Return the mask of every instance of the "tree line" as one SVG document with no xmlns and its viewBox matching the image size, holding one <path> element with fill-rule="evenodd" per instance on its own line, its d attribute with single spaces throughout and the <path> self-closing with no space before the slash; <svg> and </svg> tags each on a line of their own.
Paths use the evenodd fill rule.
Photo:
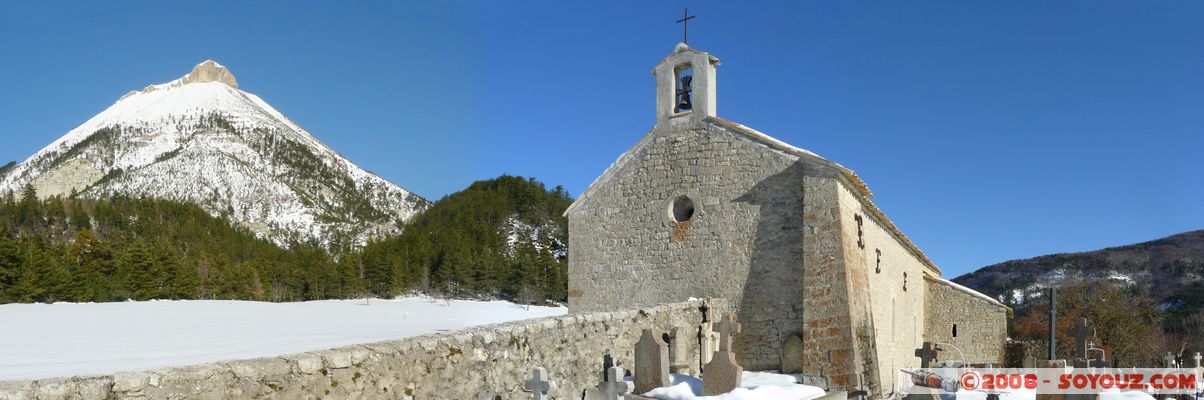
<svg viewBox="0 0 1204 400">
<path fill-rule="evenodd" d="M 0 302 L 93 302 L 159 299 L 222 299 L 293 301 L 374 296 L 387 297 L 417 291 L 451 296 L 502 298 L 530 303 L 565 300 L 567 222 L 560 215 L 571 201 L 562 187 L 549 190 L 533 179 L 505 176 L 475 183 L 467 189 L 444 198 L 408 223 L 401 235 L 376 241 L 359 248 L 328 249 L 314 243 L 291 243 L 282 248 L 221 216 L 212 216 L 195 205 L 159 199 L 122 197 L 91 199 L 73 195 L 39 198 L 31 186 L 18 195 L 0 197 Z M 511 226 L 523 228 L 517 238 Z"/>
</svg>

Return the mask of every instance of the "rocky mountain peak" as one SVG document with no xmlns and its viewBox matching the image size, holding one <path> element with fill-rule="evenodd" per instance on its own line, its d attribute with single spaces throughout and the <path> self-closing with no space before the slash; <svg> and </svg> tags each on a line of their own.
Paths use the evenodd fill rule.
<svg viewBox="0 0 1204 400">
<path fill-rule="evenodd" d="M 237 82 L 233 74 L 225 67 L 212 60 L 206 60 L 196 66 L 180 80 L 182 84 L 212 82 L 218 82 L 223 83 L 234 88 L 238 88 Z"/>
</svg>

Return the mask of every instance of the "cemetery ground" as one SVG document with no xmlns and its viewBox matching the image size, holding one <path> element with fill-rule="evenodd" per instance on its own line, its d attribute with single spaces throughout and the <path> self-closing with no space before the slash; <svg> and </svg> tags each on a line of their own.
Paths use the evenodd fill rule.
<svg viewBox="0 0 1204 400">
<path fill-rule="evenodd" d="M 439 300 L 426 297 L 404 297 L 391 300 L 332 300 L 286 303 L 214 300 L 152 301 L 101 303 L 9 304 L 0 306 L 0 380 L 30 379 L 141 370 L 224 360 L 279 355 L 456 330 L 471 326 L 566 314 L 565 307 L 524 306 L 502 301 Z"/>
</svg>

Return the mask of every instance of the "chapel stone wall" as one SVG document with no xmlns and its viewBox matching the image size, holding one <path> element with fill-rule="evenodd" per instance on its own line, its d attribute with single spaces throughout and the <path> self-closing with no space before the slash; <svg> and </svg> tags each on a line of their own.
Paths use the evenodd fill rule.
<svg viewBox="0 0 1204 400">
<path fill-rule="evenodd" d="M 988 298 L 982 294 L 942 279 L 926 278 L 927 296 L 924 341 L 951 343 L 962 352 L 950 348 L 944 349 L 938 356 L 938 360 L 959 360 L 972 363 L 1002 363 L 1004 359 L 1007 330 L 1007 320 L 1010 310 L 1005 306 Z M 956 326 L 957 337 L 953 337 L 954 326 Z"/>
<path fill-rule="evenodd" d="M 865 390 L 858 372 L 863 359 L 858 354 L 857 329 L 854 324 L 850 306 L 856 303 L 864 288 L 850 286 L 849 270 L 845 266 L 846 253 L 841 224 L 842 211 L 839 202 L 840 185 L 835 175 L 819 176 L 813 174 L 804 178 L 804 244 L 805 252 L 803 260 L 804 326 L 801 334 L 803 341 L 803 372 L 807 375 L 827 377 L 833 387 L 848 390 Z"/>
<path fill-rule="evenodd" d="M 925 326 L 926 285 L 924 277 L 930 269 L 886 224 L 890 222 L 884 220 L 843 183 L 840 187 L 840 211 L 844 243 L 846 265 L 853 280 L 851 286 L 855 291 L 853 298 L 862 300 L 850 307 L 851 313 L 861 318 L 854 323 L 864 326 L 863 330 L 873 332 L 871 342 L 859 344 L 865 351 L 862 372 L 877 376 L 866 376 L 867 381 L 876 381 L 882 394 L 895 392 L 896 374 L 899 369 L 919 367 L 920 361 L 914 354 L 914 350 L 922 345 Z"/>
<path fill-rule="evenodd" d="M 619 162 L 569 214 L 569 306 L 572 311 L 610 310 L 705 297 L 728 298 L 744 326 L 744 333 L 736 337 L 734 347 L 741 364 L 748 370 L 775 369 L 780 367 L 781 345 L 788 335 L 803 333 L 803 217 L 804 177 L 823 168 L 800 160 L 795 156 L 780 152 L 709 119 L 695 124 L 683 118 L 659 125 Z M 696 215 L 687 223 L 675 223 L 669 216 L 670 203 L 679 196 L 687 196 L 695 203 Z"/>
</svg>

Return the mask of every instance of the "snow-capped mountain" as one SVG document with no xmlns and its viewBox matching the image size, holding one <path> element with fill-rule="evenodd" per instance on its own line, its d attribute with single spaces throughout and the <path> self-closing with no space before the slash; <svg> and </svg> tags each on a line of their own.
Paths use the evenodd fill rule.
<svg viewBox="0 0 1204 400">
<path fill-rule="evenodd" d="M 19 193 L 30 184 L 41 198 L 76 193 L 87 197 L 126 196 L 163 198 L 194 203 L 214 215 L 222 215 L 281 245 L 294 240 L 315 241 L 329 245 L 336 236 L 360 244 L 371 238 L 398 232 L 405 221 L 430 205 L 428 201 L 351 163 L 254 94 L 239 90 L 232 72 L 214 61 L 204 61 L 180 79 L 128 93 L 117 102 L 0 176 L 0 193 Z"/>
</svg>

